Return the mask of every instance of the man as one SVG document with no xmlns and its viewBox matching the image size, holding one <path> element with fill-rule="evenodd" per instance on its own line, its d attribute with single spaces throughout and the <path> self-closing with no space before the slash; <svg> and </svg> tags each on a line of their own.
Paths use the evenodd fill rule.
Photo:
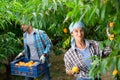
<svg viewBox="0 0 120 80">
<path fill-rule="evenodd" d="M 21 28 L 22 28 L 25 33 L 23 35 L 24 49 L 20 54 L 19 52 L 19 55 L 15 58 L 17 58 L 24 55 L 26 58 L 34 60 L 39 60 L 43 63 L 44 63 L 46 59 L 47 61 L 48 62 L 50 50 L 52 46 L 52 42 L 51 41 L 47 35 L 43 30 L 34 29 L 32 26 L 33 25 L 22 24 Z M 49 71 L 42 75 L 43 77 L 43 79 L 41 80 L 50 80 L 50 73 Z M 34 80 L 33 78 L 27 77 L 26 76 L 26 80 Z"/>
</svg>

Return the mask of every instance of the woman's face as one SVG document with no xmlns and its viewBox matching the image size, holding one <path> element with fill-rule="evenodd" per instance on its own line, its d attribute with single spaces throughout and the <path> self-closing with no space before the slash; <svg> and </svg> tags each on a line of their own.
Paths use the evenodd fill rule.
<svg viewBox="0 0 120 80">
<path fill-rule="evenodd" d="M 82 28 L 75 28 L 72 33 L 73 38 L 74 36 L 75 41 L 82 41 L 84 38 L 84 29 Z"/>
</svg>

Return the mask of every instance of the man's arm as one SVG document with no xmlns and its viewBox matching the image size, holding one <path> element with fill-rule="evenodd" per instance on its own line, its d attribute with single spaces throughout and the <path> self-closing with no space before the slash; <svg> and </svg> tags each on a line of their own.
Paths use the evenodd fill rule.
<svg viewBox="0 0 120 80">
<path fill-rule="evenodd" d="M 44 52 L 45 54 L 49 54 L 52 47 L 53 46 L 51 41 L 48 36 L 44 31 L 41 35 L 41 37 L 44 43 L 45 47 L 45 51 Z"/>
</svg>

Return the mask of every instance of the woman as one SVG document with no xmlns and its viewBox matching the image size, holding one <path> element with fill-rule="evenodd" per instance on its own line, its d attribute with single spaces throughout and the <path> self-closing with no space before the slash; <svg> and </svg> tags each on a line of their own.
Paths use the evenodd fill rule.
<svg viewBox="0 0 120 80">
<path fill-rule="evenodd" d="M 71 23 L 69 27 L 70 32 L 72 37 L 71 40 L 71 48 L 65 53 L 64 58 L 65 65 L 66 69 L 66 73 L 69 75 L 74 75 L 76 78 L 76 80 L 92 80 L 92 78 L 88 75 L 90 67 L 91 67 L 92 60 L 90 59 L 91 57 L 96 55 L 101 57 L 106 56 L 111 52 L 111 49 L 108 47 L 106 47 L 102 52 L 99 48 L 99 46 L 98 42 L 94 41 L 95 40 L 90 40 L 84 39 L 84 29 L 85 27 L 83 23 L 79 21 L 75 23 Z M 75 66 L 77 66 L 79 70 L 80 71 L 76 74 L 73 73 L 75 72 L 71 69 Z"/>
</svg>

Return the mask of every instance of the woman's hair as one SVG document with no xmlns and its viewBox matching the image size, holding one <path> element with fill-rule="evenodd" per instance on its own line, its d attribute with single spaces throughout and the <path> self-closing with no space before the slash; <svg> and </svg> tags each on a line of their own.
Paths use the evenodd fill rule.
<svg viewBox="0 0 120 80">
<path fill-rule="evenodd" d="M 69 29 L 70 33 L 76 28 L 85 28 L 84 24 L 80 21 L 74 23 L 73 22 L 70 24 Z"/>
</svg>

